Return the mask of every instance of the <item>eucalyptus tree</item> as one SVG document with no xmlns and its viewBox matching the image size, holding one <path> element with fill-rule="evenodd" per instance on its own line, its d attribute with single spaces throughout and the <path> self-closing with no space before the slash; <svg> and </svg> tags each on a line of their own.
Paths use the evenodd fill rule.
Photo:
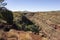
<svg viewBox="0 0 60 40">
<path fill-rule="evenodd" d="M 13 13 L 5 7 L 7 4 L 8 3 L 4 2 L 6 0 L 0 0 L 0 20 L 1 18 L 6 21 L 8 22 L 6 23 L 12 24 L 13 22 Z"/>
<path fill-rule="evenodd" d="M 7 3 L 3 1 L 6 1 L 4 0 L 0 0 L 0 7 L 3 7 L 7 5 Z"/>
</svg>

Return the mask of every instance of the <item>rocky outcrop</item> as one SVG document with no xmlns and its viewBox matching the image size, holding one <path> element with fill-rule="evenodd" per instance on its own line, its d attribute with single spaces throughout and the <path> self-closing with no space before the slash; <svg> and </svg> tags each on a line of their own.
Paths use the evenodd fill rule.
<svg viewBox="0 0 60 40">
<path fill-rule="evenodd" d="M 42 37 L 40 35 L 36 35 L 29 31 L 27 32 L 14 30 L 12 28 L 9 32 L 5 32 L 1 30 L 0 31 L 0 40 L 42 40 Z"/>
<path fill-rule="evenodd" d="M 50 40 L 60 40 L 60 33 L 59 28 L 60 26 L 59 27 L 58 25 L 60 25 L 60 21 L 59 22 L 60 18 L 59 20 L 60 14 L 59 12 L 38 12 L 36 13 L 32 16 L 30 16 L 32 13 L 25 15 L 27 18 L 37 25 L 42 28 L 42 32 L 44 32 Z M 51 25 L 51 24 L 55 24 L 52 26 Z M 56 25 L 58 26 L 55 26 L 54 28 L 54 25 Z M 57 28 L 57 29 L 56 30 L 56 28 Z"/>
</svg>

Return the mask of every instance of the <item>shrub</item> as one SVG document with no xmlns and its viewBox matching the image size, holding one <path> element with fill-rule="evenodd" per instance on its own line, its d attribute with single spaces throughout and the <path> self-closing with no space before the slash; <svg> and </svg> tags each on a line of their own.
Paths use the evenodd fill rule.
<svg viewBox="0 0 60 40">
<path fill-rule="evenodd" d="M 42 29 L 39 29 L 39 26 L 37 26 L 33 24 L 34 25 L 28 25 L 27 27 L 27 25 L 23 27 L 24 31 L 31 31 L 35 33 L 35 34 L 38 33 L 39 35 L 39 31 Z"/>
<path fill-rule="evenodd" d="M 34 32 L 38 33 L 40 29 L 39 28 L 38 26 L 34 25 L 30 25 L 28 26 L 32 32 Z"/>
</svg>

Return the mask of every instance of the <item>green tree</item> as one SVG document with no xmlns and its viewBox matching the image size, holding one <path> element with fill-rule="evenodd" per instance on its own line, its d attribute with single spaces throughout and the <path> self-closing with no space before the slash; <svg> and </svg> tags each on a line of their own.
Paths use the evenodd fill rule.
<svg viewBox="0 0 60 40">
<path fill-rule="evenodd" d="M 4 7 L 4 6 L 8 4 L 3 2 L 6 0 L 0 0 L 0 18 L 1 18 L 6 21 L 8 22 L 6 23 L 13 24 L 13 13 L 11 11 Z"/>
<path fill-rule="evenodd" d="M 8 4 L 3 1 L 5 0 L 0 0 L 0 7 L 3 7 L 7 5 Z M 4 3 L 3 4 L 3 2 L 4 2 Z"/>
<path fill-rule="evenodd" d="M 3 15 L 2 19 L 6 21 L 7 21 L 8 24 L 13 24 L 13 13 L 11 11 L 7 10 L 4 11 L 3 9 L 1 12 L 2 17 Z"/>
</svg>

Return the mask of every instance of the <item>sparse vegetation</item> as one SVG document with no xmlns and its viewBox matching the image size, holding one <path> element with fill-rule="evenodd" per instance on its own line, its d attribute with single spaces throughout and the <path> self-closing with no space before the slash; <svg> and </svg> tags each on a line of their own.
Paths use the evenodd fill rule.
<svg viewBox="0 0 60 40">
<path fill-rule="evenodd" d="M 5 6 L 8 4 L 4 2 L 6 0 L 0 0 L 0 40 L 60 40 L 60 18 L 59 20 L 60 16 L 60 11 L 44 12 L 31 12 L 25 11 L 27 12 L 23 11 L 25 12 L 16 12 L 18 11 L 14 12 L 13 12 L 4 7 Z"/>
<path fill-rule="evenodd" d="M 8 28 L 8 31 L 9 29 L 15 29 L 15 30 L 24 31 L 24 32 L 31 31 L 32 33 L 34 33 L 34 34 L 39 34 L 40 35 L 40 31 L 42 30 L 42 34 L 41 37 L 43 37 L 44 38 L 45 36 L 46 35 L 47 38 L 49 38 L 49 36 L 47 35 L 53 32 L 52 31 L 56 33 L 55 31 L 58 30 L 58 27 L 60 27 L 60 26 L 58 26 L 59 24 L 58 23 L 55 23 L 55 21 L 51 21 L 56 19 L 56 20 L 59 20 L 59 18 L 56 18 L 60 16 L 57 14 L 58 16 L 57 16 L 53 14 L 52 16 L 51 14 L 47 14 L 46 12 L 45 14 L 41 13 L 40 14 L 34 14 L 34 16 L 27 16 L 25 14 L 24 15 L 21 13 L 21 14 L 19 12 L 15 14 L 14 13 L 12 13 L 13 15 L 12 15 L 13 18 L 12 20 L 9 20 L 9 22 L 6 23 L 10 23 L 10 22 L 15 23 L 10 25 L 12 25 L 11 28 L 10 28 L 10 26 L 6 28 Z M 49 25 L 53 23 L 55 25 L 56 24 L 57 25 L 57 29 L 54 29 L 54 27 Z M 0 19 L 2 19 L 5 20 L 5 19 L 2 18 L 5 18 L 4 16 L 3 17 L 0 15 L 1 18 Z M 45 29 L 48 32 L 48 34 L 45 33 Z M 49 31 L 49 29 L 53 28 L 53 30 Z M 56 36 L 59 37 L 57 36 L 58 35 L 58 33 L 56 34 Z M 9 14 L 5 14 L 5 15 L 9 15 Z M 31 20 L 31 18 L 34 18 Z M 8 20 L 6 20 L 7 22 Z M 49 28 L 49 27 L 51 27 L 51 28 Z M 39 15 L 39 16 L 36 16 Z M 18 18 L 18 19 L 15 19 Z M 8 24 L 5 24 L 8 25 Z M 52 37 L 53 37 L 53 34 Z M 54 18 L 52 19 L 52 18 Z M 13 22 L 12 21 L 13 20 Z M 51 32 L 49 33 L 49 32 Z M 9 12 L 8 12 L 9 13 Z M 1 13 L 0 13 L 1 14 Z M 17 14 L 18 14 L 18 15 Z M 48 16 L 47 16 L 48 15 Z M 7 16 L 6 16 L 7 17 Z M 11 17 L 10 17 L 11 18 Z M 7 19 L 7 18 L 6 18 Z M 57 22 L 57 21 L 56 21 Z M 55 26 L 56 27 L 56 26 Z M 48 28 L 47 27 L 48 27 Z M 59 32 L 59 31 L 58 31 Z"/>
<path fill-rule="evenodd" d="M 13 22 L 13 13 L 10 11 L 9 10 L 5 10 L 5 11 L 4 10 L 1 10 L 1 13 L 0 13 L 3 16 L 1 17 L 3 20 L 7 21 L 7 23 L 14 26 L 10 28 L 17 29 L 17 30 L 23 30 L 23 31 L 32 31 L 32 32 L 39 33 L 39 27 L 36 26 L 36 25 L 34 25 L 34 23 L 33 23 L 23 15 L 22 16 L 19 16 L 20 19 L 19 20 L 18 19 L 17 20 Z M 9 28 L 7 27 L 6 30 L 9 30 Z M 18 15 L 16 16 L 17 17 Z M 15 23 L 13 24 L 13 23 Z M 21 17 L 21 18 L 20 17 Z M 15 24 L 15 25 L 14 25 Z M 13 27 L 14 27 L 14 28 Z M 5 30 L 5 29 L 4 30 Z"/>
</svg>

